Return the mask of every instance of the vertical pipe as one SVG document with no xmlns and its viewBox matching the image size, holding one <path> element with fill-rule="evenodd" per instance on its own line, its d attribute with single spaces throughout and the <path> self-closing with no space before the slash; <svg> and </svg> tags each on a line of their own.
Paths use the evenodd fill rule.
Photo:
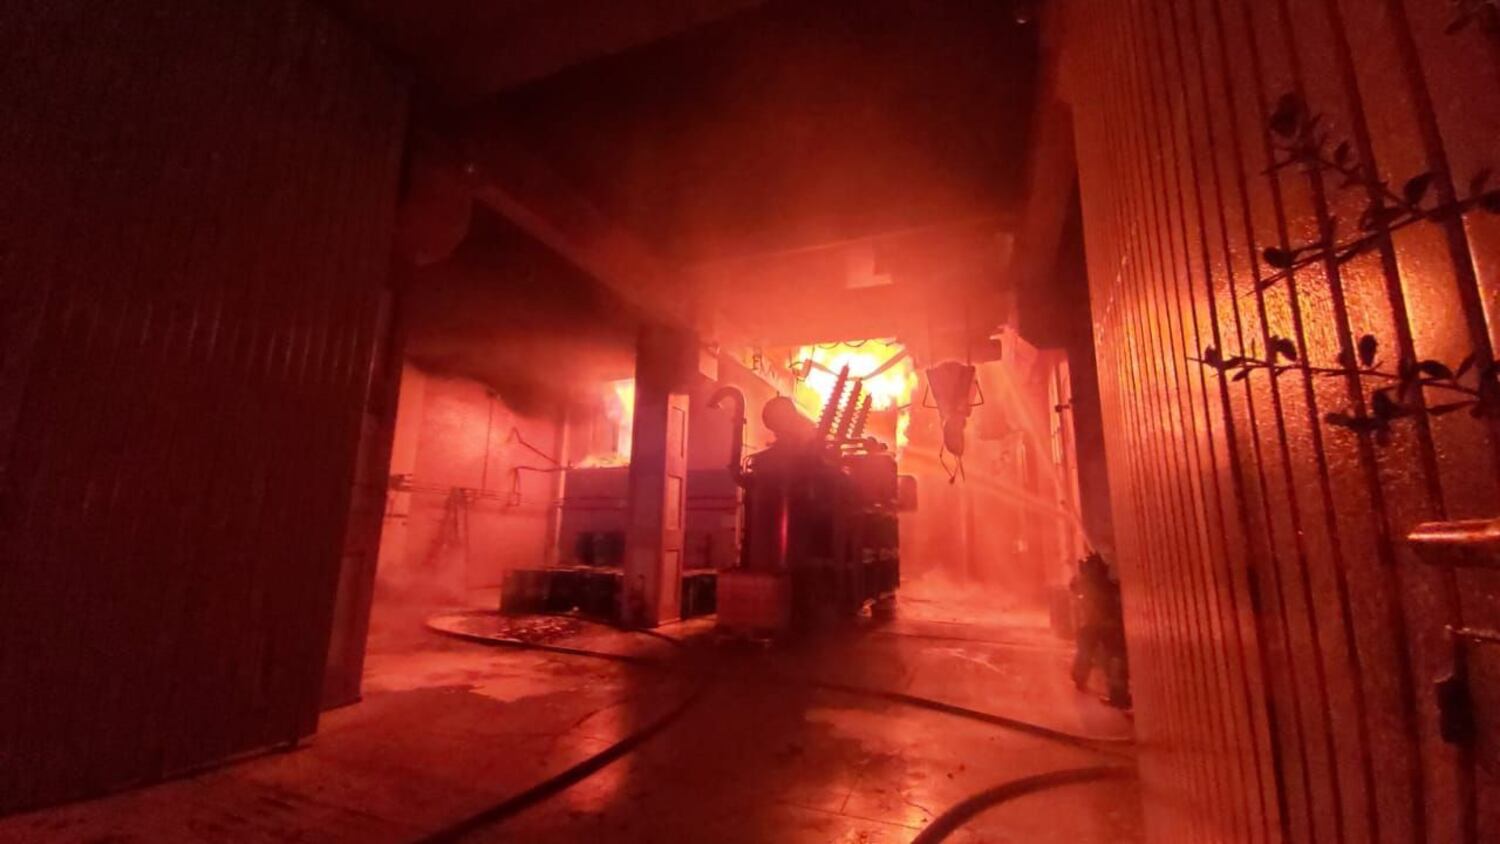
<svg viewBox="0 0 1500 844">
<path fill-rule="evenodd" d="M 561 561 L 561 537 L 563 501 L 566 495 L 567 467 L 571 465 L 569 452 L 570 442 L 569 407 L 565 404 L 559 414 L 556 429 L 556 452 L 559 456 L 561 465 L 554 474 L 555 478 L 553 496 L 548 503 L 547 546 L 544 550 L 544 558 L 548 566 L 558 566 Z"/>
</svg>

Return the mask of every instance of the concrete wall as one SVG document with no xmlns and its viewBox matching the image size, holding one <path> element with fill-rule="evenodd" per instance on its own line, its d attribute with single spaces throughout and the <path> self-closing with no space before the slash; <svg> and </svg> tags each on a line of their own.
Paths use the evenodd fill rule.
<svg viewBox="0 0 1500 844">
<path fill-rule="evenodd" d="M 297 740 L 314 730 L 359 432 L 388 261 L 405 116 L 406 90 L 375 49 L 313 5 L 291 0 L 226 3 L 21 0 L 0 13 L 0 417 L 0 813 L 160 778 L 240 753 Z"/>
<path fill-rule="evenodd" d="M 519 438 L 548 455 L 558 455 L 559 420 L 520 417 L 476 380 L 427 373 L 408 363 L 403 372 L 390 472 L 395 482 L 388 501 L 376 580 L 382 608 L 389 610 L 406 603 L 421 611 L 446 604 L 462 604 L 471 590 L 499 586 L 507 569 L 545 564 L 550 549 L 552 506 L 557 497 L 558 474 L 520 470 L 516 467 L 552 468 L 551 462 L 523 447 Z"/>
<path fill-rule="evenodd" d="M 1432 682 L 1451 667 L 1444 626 L 1458 621 L 1492 627 L 1500 617 L 1500 585 L 1492 575 L 1440 573 L 1418 562 L 1401 538 L 1422 520 L 1495 515 L 1500 506 L 1500 443 L 1495 422 L 1461 413 L 1397 419 L 1386 438 L 1327 424 L 1327 413 L 1368 414 L 1382 377 L 1319 377 L 1295 367 L 1274 380 L 1261 371 L 1241 381 L 1191 361 L 1211 345 L 1230 355 L 1265 353 L 1273 337 L 1290 338 L 1302 359 L 1330 367 L 1366 333 L 1378 337 L 1382 369 L 1407 356 L 1456 364 L 1468 354 L 1493 358 L 1500 298 L 1500 218 L 1478 211 L 1418 222 L 1338 261 L 1319 261 L 1280 279 L 1263 250 L 1315 243 L 1337 215 L 1340 241 L 1356 234 L 1373 190 L 1326 169 L 1278 168 L 1271 118 L 1286 93 L 1302 97 L 1329 137 L 1326 159 L 1360 163 L 1399 192 L 1419 173 L 1433 172 L 1424 209 L 1469 196 L 1471 175 L 1500 161 L 1500 41 L 1485 19 L 1450 30 L 1457 5 L 1435 0 L 1079 0 L 1067 4 L 1062 87 L 1073 107 L 1116 532 L 1124 582 L 1144 782 L 1153 841 L 1471 841 L 1500 835 L 1494 649 L 1475 653 L 1480 741 L 1467 753 L 1440 740 Z M 1429 388 L 1429 404 L 1449 400 Z"/>
</svg>

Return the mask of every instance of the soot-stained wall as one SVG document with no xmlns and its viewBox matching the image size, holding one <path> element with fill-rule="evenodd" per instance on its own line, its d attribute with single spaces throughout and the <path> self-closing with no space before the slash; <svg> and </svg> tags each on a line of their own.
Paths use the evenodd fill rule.
<svg viewBox="0 0 1500 844">
<path fill-rule="evenodd" d="M 406 106 L 406 89 L 377 51 L 313 4 L 290 0 L 227 3 L 22 0 L 0 14 L 0 400 L 0 813 L 158 778 L 309 734 L 315 725 L 358 435 L 388 263 Z"/>
</svg>

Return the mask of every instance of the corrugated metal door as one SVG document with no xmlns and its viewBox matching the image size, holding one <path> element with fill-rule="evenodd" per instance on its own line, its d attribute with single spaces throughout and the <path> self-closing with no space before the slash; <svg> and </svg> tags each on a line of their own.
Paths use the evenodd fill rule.
<svg viewBox="0 0 1500 844">
<path fill-rule="evenodd" d="M 140 782 L 306 735 L 315 724 L 360 418 L 389 243 L 405 109 L 405 88 L 375 51 L 311 4 L 290 0 L 227 3 L 22 0 L 0 13 L 0 480 L 0 812 Z"/>
<path fill-rule="evenodd" d="M 1404 359 L 1437 361 L 1454 370 L 1472 353 L 1480 361 L 1460 379 L 1470 386 L 1494 353 L 1500 297 L 1500 218 L 1470 199 L 1498 183 L 1470 184 L 1477 172 L 1500 165 L 1500 38 L 1493 3 L 1439 0 L 1074 0 L 1066 5 L 1065 86 L 1073 107 L 1120 561 L 1125 581 L 1153 841 L 1459 841 L 1500 834 L 1494 752 L 1465 753 L 1440 739 L 1433 681 L 1449 669 L 1445 624 L 1500 622 L 1500 584 L 1494 577 L 1440 571 L 1417 561 L 1402 537 L 1423 520 L 1500 516 L 1500 420 L 1472 416 L 1469 407 L 1428 415 L 1464 394 L 1432 386 L 1396 403 L 1411 410 L 1380 430 L 1393 407 L 1375 395 Z M 1497 675 L 1492 652 L 1475 669 L 1481 688 Z M 1276 362 L 1280 375 L 1231 359 L 1243 356 Z M 1378 345 L 1367 367 L 1359 347 L 1367 334 Z"/>
</svg>

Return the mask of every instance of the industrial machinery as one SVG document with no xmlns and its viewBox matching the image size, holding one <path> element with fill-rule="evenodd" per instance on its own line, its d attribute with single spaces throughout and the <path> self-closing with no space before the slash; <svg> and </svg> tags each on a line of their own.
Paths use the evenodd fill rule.
<svg viewBox="0 0 1500 844">
<path fill-rule="evenodd" d="M 879 609 L 892 603 L 900 579 L 898 511 L 914 505 L 914 479 L 898 477 L 895 455 L 881 441 L 862 435 L 872 401 L 843 368 L 816 424 L 801 416 L 788 398 L 773 398 L 763 409 L 763 420 L 776 437 L 774 445 L 741 461 L 737 439 L 730 467 L 744 490 L 744 523 L 739 568 L 720 574 L 718 593 L 719 625 L 732 631 L 770 633 L 815 627 L 834 619 L 853 616 L 873 601 Z M 715 394 L 715 403 L 734 398 L 743 419 L 743 397 L 731 387 Z"/>
<path fill-rule="evenodd" d="M 618 620 L 626 540 L 628 504 L 628 466 L 566 468 L 565 492 L 559 504 L 556 559 L 546 567 L 508 569 L 502 589 L 502 611 L 511 614 L 578 611 L 585 615 L 612 621 Z M 680 607 L 683 619 L 713 613 L 717 570 L 734 565 L 740 489 L 722 467 L 688 472 Z"/>
</svg>

